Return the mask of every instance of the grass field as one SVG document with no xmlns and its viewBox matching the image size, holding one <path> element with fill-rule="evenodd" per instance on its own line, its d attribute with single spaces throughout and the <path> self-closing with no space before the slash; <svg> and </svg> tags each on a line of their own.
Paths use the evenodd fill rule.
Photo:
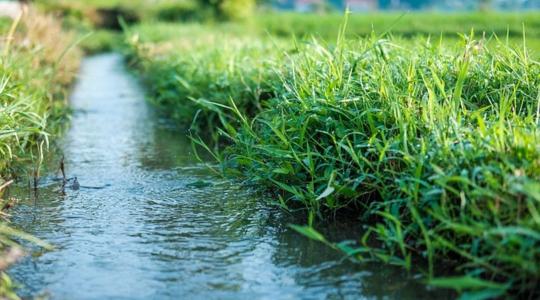
<svg viewBox="0 0 540 300">
<path fill-rule="evenodd" d="M 374 13 L 366 14 L 358 13 L 350 15 L 346 32 L 349 37 L 366 36 L 374 32 L 378 34 L 388 32 L 394 35 L 409 37 L 430 35 L 436 37 L 442 35 L 446 37 L 454 37 L 460 34 L 469 34 L 473 30 L 480 35 L 485 31 L 488 35 L 495 34 L 502 38 L 507 35 L 521 38 L 523 34 L 523 28 L 527 28 L 528 36 L 533 38 L 540 37 L 540 21 L 537 12 L 504 13 L 492 12 L 444 13 L 440 12 L 393 12 L 389 13 Z M 328 14 L 315 17 L 309 14 L 281 13 L 265 14 L 258 17 L 256 23 L 270 33 L 290 38 L 293 33 L 298 36 L 313 35 L 326 39 L 334 39 L 336 33 L 335 26 L 343 21 L 343 14 Z"/>
<path fill-rule="evenodd" d="M 275 193 L 275 197 L 284 209 L 305 211 L 307 227 L 295 227 L 303 234 L 326 243 L 360 260 L 377 260 L 411 269 L 419 259 L 427 262 L 426 279 L 435 287 L 456 289 L 471 297 L 486 298 L 513 294 L 533 298 L 539 295 L 540 265 L 540 176 L 539 120 L 540 100 L 540 65 L 537 60 L 538 15 L 453 15 L 447 19 L 425 13 L 406 16 L 392 25 L 398 15 L 353 16 L 345 30 L 339 30 L 339 18 L 334 16 L 285 15 L 262 17 L 255 23 L 218 26 L 190 24 L 144 24 L 130 28 L 126 34 L 130 63 L 139 70 L 147 84 L 151 101 L 165 113 L 189 129 L 197 144 L 206 145 L 197 136 L 211 133 L 215 146 L 208 148 L 221 164 L 223 173 L 239 177 Z M 365 227 L 365 234 L 354 244 L 329 242 L 314 230 L 321 220 L 343 216 L 342 212 L 355 216 Z M 523 40 L 522 20 L 526 20 L 527 40 Z M 477 24 L 475 36 L 471 35 L 471 24 Z M 459 38 L 455 32 L 468 33 Z M 371 35 L 371 21 L 376 33 Z"/>
</svg>

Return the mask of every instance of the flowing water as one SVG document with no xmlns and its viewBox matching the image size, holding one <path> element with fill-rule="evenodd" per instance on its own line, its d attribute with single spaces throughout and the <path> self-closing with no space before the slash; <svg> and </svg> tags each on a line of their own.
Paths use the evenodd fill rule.
<svg viewBox="0 0 540 300">
<path fill-rule="evenodd" d="M 194 159 L 189 143 L 180 131 L 155 115 L 144 101 L 144 93 L 137 82 L 125 71 L 120 55 L 107 54 L 88 58 L 84 61 L 80 78 L 71 98 L 74 113 L 69 130 L 59 145 L 65 159 L 67 176 L 77 176 L 82 188 L 75 190 L 68 188 L 63 193 L 55 171 L 41 179 L 38 195 L 20 187 L 19 196 L 24 198 L 13 213 L 14 225 L 54 244 L 56 250 L 28 257 L 8 272 L 21 286 L 19 293 L 24 297 L 47 295 L 53 299 L 338 299 L 378 298 L 417 299 L 432 296 L 421 284 L 414 281 L 404 271 L 386 266 L 353 264 L 332 249 L 298 235 L 286 225 L 294 220 L 245 188 L 215 177 Z M 355 237 L 355 227 L 328 225 L 324 233 L 336 240 Z M 56 156 L 51 164 L 56 165 L 60 158 Z"/>
</svg>

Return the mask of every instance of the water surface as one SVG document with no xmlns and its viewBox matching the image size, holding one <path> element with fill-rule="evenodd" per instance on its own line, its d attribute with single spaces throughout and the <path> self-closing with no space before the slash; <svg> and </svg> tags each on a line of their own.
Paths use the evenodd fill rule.
<svg viewBox="0 0 540 300">
<path fill-rule="evenodd" d="M 243 187 L 216 177 L 194 159 L 189 143 L 183 134 L 158 117 L 147 107 L 139 84 L 125 71 L 121 57 L 112 53 L 88 58 L 83 63 L 82 72 L 71 99 L 74 111 L 70 129 L 60 144 L 64 155 L 68 176 L 77 176 L 81 185 L 95 188 L 67 189 L 63 195 L 53 172 L 41 180 L 41 187 L 36 197 L 24 189 L 19 193 L 24 199 L 14 213 L 14 225 L 56 245 L 57 249 L 39 256 L 29 257 L 8 272 L 22 285 L 19 293 L 25 297 L 48 295 L 53 299 L 337 299 L 381 298 L 416 299 L 432 296 L 422 285 L 412 281 L 404 271 L 386 266 L 353 264 L 331 249 L 298 235 L 286 226 L 291 217 L 267 205 L 264 199 Z M 331 225 L 325 232 L 335 240 L 354 237 L 355 227 Z M 50 164 L 54 165 L 60 160 L 57 156 Z"/>
</svg>

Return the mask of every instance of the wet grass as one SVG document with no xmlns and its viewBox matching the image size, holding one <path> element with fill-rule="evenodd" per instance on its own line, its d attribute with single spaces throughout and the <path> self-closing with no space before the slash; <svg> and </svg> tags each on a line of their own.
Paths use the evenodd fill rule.
<svg viewBox="0 0 540 300">
<path fill-rule="evenodd" d="M 79 55 L 78 51 L 67 51 L 73 44 L 72 36 L 64 32 L 59 24 L 54 18 L 41 15 L 31 11 L 26 15 L 14 21 L 4 19 L 0 21 L 0 103 L 0 197 L 3 197 L 3 191 L 13 182 L 13 178 L 29 176 L 34 177 L 39 176 L 43 154 L 47 150 L 50 138 L 54 133 L 53 128 L 60 126 L 66 111 L 65 95 L 78 67 Z M 8 226 L 9 215 L 6 210 L 14 204 L 15 199 L 5 199 L 0 201 L 0 297 L 7 299 L 18 299 L 13 290 L 14 285 L 4 271 L 25 253 L 15 240 L 25 239 L 47 248 L 47 244 Z"/>
<path fill-rule="evenodd" d="M 25 165 L 28 161 L 40 156 L 40 150 L 48 144 L 48 128 L 54 120 L 64 115 L 66 102 L 64 97 L 67 89 L 74 77 L 78 67 L 79 55 L 77 51 L 66 51 L 74 44 L 73 37 L 64 33 L 59 24 L 55 22 L 53 18 L 30 13 L 18 22 L 11 23 L 9 30 L 2 33 L 2 52 L 0 70 L 0 96 L 2 100 L 2 110 L 1 119 L 2 137 L 0 141 L 1 167 L 0 172 L 4 177 L 14 173 L 10 168 L 19 165 Z"/>
<path fill-rule="evenodd" d="M 483 298 L 502 296 L 537 297 L 540 277 L 540 194 L 540 150 L 539 146 L 540 66 L 529 46 L 537 40 L 490 35 L 465 35 L 458 39 L 419 37 L 412 39 L 389 35 L 373 34 L 363 39 L 350 39 L 343 30 L 330 43 L 320 39 L 286 39 L 239 30 L 234 26 L 218 29 L 195 25 L 177 27 L 170 25 L 144 25 L 128 30 L 131 63 L 141 71 L 149 87 L 151 100 L 167 114 L 188 127 L 198 143 L 197 134 L 212 132 L 220 151 L 212 151 L 226 174 L 240 176 L 250 183 L 273 191 L 284 209 L 304 209 L 308 227 L 295 227 L 303 234 L 328 244 L 359 260 L 374 260 L 402 266 L 409 271 L 418 258 L 427 262 L 426 280 L 435 287 L 456 289 L 468 296 Z M 356 215 L 359 223 L 365 224 L 365 233 L 354 242 L 330 243 L 313 229 L 318 220 L 337 217 L 343 211 Z"/>
</svg>

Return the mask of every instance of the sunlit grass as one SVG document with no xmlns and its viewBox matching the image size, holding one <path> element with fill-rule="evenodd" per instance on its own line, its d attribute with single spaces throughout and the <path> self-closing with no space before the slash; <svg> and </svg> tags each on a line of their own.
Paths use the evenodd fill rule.
<svg viewBox="0 0 540 300">
<path fill-rule="evenodd" d="M 77 70 L 80 56 L 76 50 L 69 51 L 73 45 L 73 37 L 61 29 L 61 25 L 52 17 L 47 17 L 31 11 L 14 21 L 2 20 L 0 36 L 0 198 L 3 198 L 3 192 L 13 181 L 9 179 L 26 175 L 38 176 L 43 154 L 47 149 L 52 128 L 65 112 L 65 102 L 63 97 Z M 13 199 L 1 199 L 0 207 L 0 298 L 11 299 L 19 299 L 13 291 L 14 285 L 4 271 L 23 256 L 24 252 L 16 240 L 25 239 L 46 248 L 50 246 L 34 238 L 7 225 L 9 215 L 4 211 L 13 205 Z"/>
<path fill-rule="evenodd" d="M 540 184 L 539 109 L 540 65 L 529 49 L 537 41 L 491 35 L 465 35 L 460 38 L 423 37 L 411 39 L 398 36 L 373 34 L 361 39 L 347 39 L 344 32 L 328 43 L 313 38 L 293 40 L 263 35 L 196 26 L 175 29 L 172 25 L 144 26 L 129 30 L 130 55 L 148 83 L 152 101 L 166 113 L 191 129 L 192 134 L 214 132 L 214 140 L 229 145 L 214 154 L 226 174 L 240 176 L 249 182 L 274 192 L 284 209 L 304 208 L 310 227 L 316 220 L 335 217 L 337 212 L 346 210 L 355 214 L 366 227 L 365 234 L 354 244 L 332 244 L 337 248 L 360 260 L 378 260 L 412 269 L 415 259 L 427 260 L 426 276 L 434 286 L 454 288 L 475 295 L 499 296 L 508 293 L 533 297 L 538 294 L 540 234 Z M 322 238 L 308 227 L 301 231 Z M 450 273 L 458 277 L 432 279 Z"/>
</svg>

